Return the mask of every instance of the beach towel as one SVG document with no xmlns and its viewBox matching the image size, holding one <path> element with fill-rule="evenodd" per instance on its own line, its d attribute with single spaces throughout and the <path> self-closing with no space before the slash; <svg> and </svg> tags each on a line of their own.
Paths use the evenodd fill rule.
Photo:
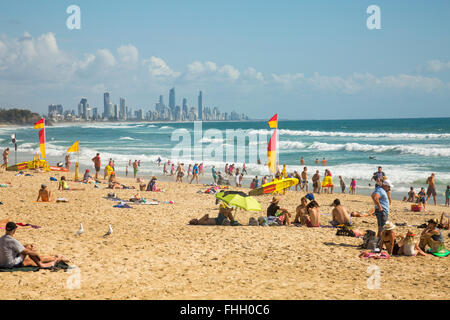
<svg viewBox="0 0 450 320">
<path fill-rule="evenodd" d="M 56 178 L 52 177 L 50 177 L 50 181 L 58 181 Z"/>
<path fill-rule="evenodd" d="M 385 251 L 378 253 L 367 251 L 363 251 L 359 256 L 360 258 L 367 259 L 371 258 L 376 259 L 388 259 L 390 258 L 389 254 Z"/>
<path fill-rule="evenodd" d="M 113 206 L 115 208 L 132 208 L 132 207 L 125 203 L 122 202 L 117 205 Z"/>
<path fill-rule="evenodd" d="M 4 268 L 0 268 L 0 272 L 36 272 L 40 270 L 49 270 L 53 272 L 61 270 L 65 270 L 72 269 L 74 268 L 70 266 L 66 263 L 62 261 L 55 263 L 55 266 L 47 268 L 43 268 L 31 266 L 23 267 Z"/>
</svg>

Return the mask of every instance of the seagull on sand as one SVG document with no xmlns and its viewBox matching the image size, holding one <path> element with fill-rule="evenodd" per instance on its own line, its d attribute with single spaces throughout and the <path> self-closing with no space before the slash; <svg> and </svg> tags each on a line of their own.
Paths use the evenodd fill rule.
<svg viewBox="0 0 450 320">
<path fill-rule="evenodd" d="M 106 237 L 112 234 L 113 232 L 112 226 L 110 224 L 108 227 L 108 232 L 103 236 Z"/>
<path fill-rule="evenodd" d="M 84 224 L 80 223 L 80 229 L 76 232 L 75 236 L 79 236 L 84 233 L 84 230 L 83 225 Z"/>
</svg>

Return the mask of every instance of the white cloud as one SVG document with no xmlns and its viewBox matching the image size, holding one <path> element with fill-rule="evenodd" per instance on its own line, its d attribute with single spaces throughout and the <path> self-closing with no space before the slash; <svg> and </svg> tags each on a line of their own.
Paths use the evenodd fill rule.
<svg viewBox="0 0 450 320">
<path fill-rule="evenodd" d="M 149 73 L 152 77 L 161 78 L 174 78 L 178 77 L 181 73 L 173 71 L 166 63 L 163 59 L 153 56 L 148 60 L 144 60 L 143 62 L 145 66 L 146 65 Z"/>
<path fill-rule="evenodd" d="M 450 62 L 442 62 L 439 60 L 431 60 L 427 62 L 427 71 L 434 72 L 439 72 L 447 70 L 450 70 Z"/>
<path fill-rule="evenodd" d="M 134 46 L 130 44 L 119 47 L 117 50 L 119 58 L 122 63 L 134 65 L 138 63 L 139 61 L 139 54 L 138 49 Z"/>
<path fill-rule="evenodd" d="M 210 61 L 203 62 L 195 61 L 187 66 L 187 70 L 184 75 L 184 78 L 188 80 L 209 81 L 235 81 L 239 79 L 240 75 L 240 71 L 231 65 L 227 65 L 219 66 L 215 63 Z"/>
<path fill-rule="evenodd" d="M 265 79 L 262 73 L 251 67 L 248 67 L 243 73 L 243 78 L 245 79 L 252 80 L 256 80 L 261 82 L 265 80 Z"/>
</svg>

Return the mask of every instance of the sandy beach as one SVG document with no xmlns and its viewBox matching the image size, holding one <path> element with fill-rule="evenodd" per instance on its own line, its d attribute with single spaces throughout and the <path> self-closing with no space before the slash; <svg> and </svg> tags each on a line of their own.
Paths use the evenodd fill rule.
<svg viewBox="0 0 450 320">
<path fill-rule="evenodd" d="M 1 170 L 0 183 L 11 183 L 14 187 L 0 188 L 0 220 L 8 219 L 12 221 L 40 225 L 40 229 L 25 227 L 17 229 L 15 237 L 24 244 L 34 243 L 41 254 L 61 254 L 70 259 L 72 265 L 78 268 L 68 272 L 52 271 L 1 273 L 0 299 L 393 299 L 448 299 L 450 294 L 449 275 L 450 258 L 426 257 L 392 257 L 388 260 L 359 259 L 361 239 L 334 235 L 337 229 L 296 227 L 263 227 L 247 226 L 249 218 L 265 214 L 271 195 L 257 197 L 263 208 L 262 214 L 238 211 L 236 219 L 245 226 L 189 226 L 188 221 L 208 213 L 214 217 L 218 214 L 214 195 L 197 194 L 197 190 L 205 190 L 204 185 L 191 185 L 160 181 L 159 186 L 165 189 L 164 193 L 139 192 L 135 190 L 113 190 L 121 199 L 128 199 L 137 193 L 146 198 L 161 201 L 159 205 L 131 205 L 132 209 L 112 208 L 117 203 L 105 198 L 110 191 L 105 183 L 96 189 L 92 183 L 87 185 L 73 182 L 74 173 L 66 174 L 70 187 L 85 187 L 86 191 L 57 191 L 57 182 L 50 182 L 50 177 L 60 178 L 61 173 L 30 173 L 34 176 L 15 176 L 15 172 L 6 172 Z M 428 205 L 426 213 L 410 212 L 410 203 L 393 200 L 390 221 L 418 226 L 431 218 L 439 218 L 442 212 L 450 213 L 450 207 Z M 357 195 L 321 195 L 315 197 L 321 205 L 321 223 L 326 224 L 331 218 L 329 205 L 337 196 L 349 210 L 366 211 L 373 207 L 370 197 Z M 68 199 L 69 203 L 35 203 L 39 187 L 43 183 L 48 184 L 55 198 L 62 197 Z M 280 205 L 294 212 L 304 193 L 289 191 L 281 199 Z M 367 289 L 367 281 L 370 275 L 367 271 L 370 265 L 379 266 L 381 273 L 380 289 Z M 359 230 L 376 230 L 376 217 L 352 218 Z M 69 289 L 66 282 L 78 272 L 82 287 Z M 424 230 L 412 227 L 397 227 L 396 231 L 404 235 L 410 228 L 418 233 Z M 119 177 L 120 182 L 138 187 L 134 179 Z M 111 237 L 103 238 L 109 223 L 115 230 Z M 78 238 L 74 236 L 82 222 L 86 232 Z M 450 247 L 449 231 L 443 230 L 446 246 Z M 174 204 L 161 203 L 173 200 Z"/>
</svg>

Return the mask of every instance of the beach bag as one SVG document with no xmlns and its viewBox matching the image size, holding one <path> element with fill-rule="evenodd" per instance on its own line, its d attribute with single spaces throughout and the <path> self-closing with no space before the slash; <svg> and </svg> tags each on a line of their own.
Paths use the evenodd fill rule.
<svg viewBox="0 0 450 320">
<path fill-rule="evenodd" d="M 361 246 L 362 249 L 375 250 L 379 248 L 379 245 L 380 239 L 377 237 L 375 232 L 371 230 L 366 230 L 366 233 L 363 238 L 363 242 Z"/>
<path fill-rule="evenodd" d="M 338 236 L 345 236 L 354 237 L 356 236 L 352 228 L 347 225 L 341 225 L 337 231 L 336 234 Z"/>
</svg>

